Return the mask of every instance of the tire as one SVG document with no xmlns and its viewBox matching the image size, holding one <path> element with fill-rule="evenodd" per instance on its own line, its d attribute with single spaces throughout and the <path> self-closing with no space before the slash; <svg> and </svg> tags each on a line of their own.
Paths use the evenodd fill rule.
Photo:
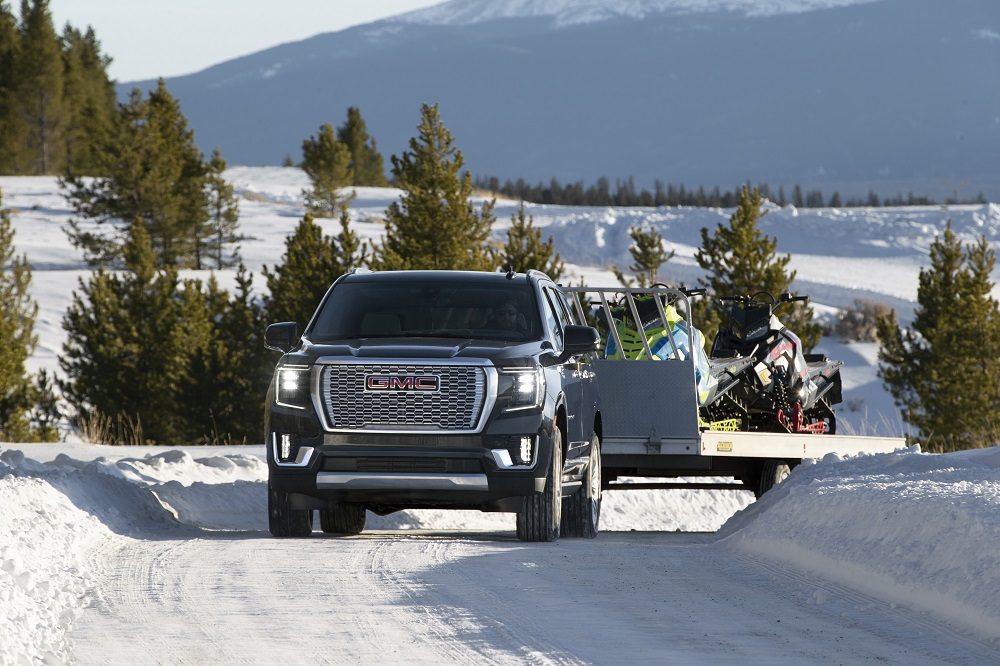
<svg viewBox="0 0 1000 666">
<path fill-rule="evenodd" d="M 788 477 L 790 473 L 790 468 L 788 464 L 778 460 L 766 460 L 763 464 L 760 475 L 753 490 L 756 498 L 760 499 L 762 495 Z"/>
<path fill-rule="evenodd" d="M 268 514 L 269 530 L 272 536 L 284 538 L 289 537 L 298 538 L 310 536 L 312 531 L 312 510 L 297 510 L 291 508 L 289 494 L 273 488 L 269 479 L 268 486 Z"/>
<path fill-rule="evenodd" d="M 558 539 L 560 535 L 562 500 L 562 476 L 563 466 L 562 435 L 558 428 L 554 428 L 553 435 L 551 463 L 548 473 L 544 490 L 523 498 L 521 509 L 517 512 L 516 529 L 518 538 L 523 541 L 534 542 L 550 542 Z"/>
<path fill-rule="evenodd" d="M 320 524 L 323 532 L 329 534 L 337 534 L 356 535 L 361 533 L 365 527 L 366 517 L 366 508 L 363 504 L 344 502 L 331 502 L 329 508 L 320 510 Z"/>
<path fill-rule="evenodd" d="M 599 524 L 602 496 L 602 485 L 600 447 L 600 442 L 596 434 L 592 434 L 590 459 L 580 488 L 571 496 L 563 499 L 561 528 L 562 536 L 590 538 L 595 538 L 599 531 Z"/>
</svg>

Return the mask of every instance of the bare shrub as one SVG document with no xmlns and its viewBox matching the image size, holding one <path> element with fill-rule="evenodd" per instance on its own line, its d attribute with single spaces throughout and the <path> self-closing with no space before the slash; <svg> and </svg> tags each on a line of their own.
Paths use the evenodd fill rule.
<svg viewBox="0 0 1000 666">
<path fill-rule="evenodd" d="M 80 419 L 78 425 L 81 436 L 90 443 L 95 444 L 130 446 L 138 446 L 147 444 L 143 436 L 142 426 L 138 416 L 134 418 L 120 413 L 114 416 L 107 416 L 95 410 Z"/>
<path fill-rule="evenodd" d="M 833 328 L 834 334 L 846 341 L 873 342 L 877 341 L 877 321 L 881 318 L 890 315 L 893 310 L 885 304 L 863 299 L 855 299 L 852 306 L 842 312 Z"/>
</svg>

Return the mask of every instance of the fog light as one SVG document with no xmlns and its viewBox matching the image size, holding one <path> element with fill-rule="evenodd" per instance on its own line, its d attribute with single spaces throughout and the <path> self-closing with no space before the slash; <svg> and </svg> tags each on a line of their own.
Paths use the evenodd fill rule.
<svg viewBox="0 0 1000 666">
<path fill-rule="evenodd" d="M 520 438 L 519 457 L 519 462 L 522 464 L 529 464 L 532 462 L 533 454 L 533 437 L 524 436 Z"/>
<path fill-rule="evenodd" d="M 281 434 L 281 451 L 280 456 L 283 461 L 289 460 L 291 456 L 291 438 L 289 434 Z"/>
</svg>

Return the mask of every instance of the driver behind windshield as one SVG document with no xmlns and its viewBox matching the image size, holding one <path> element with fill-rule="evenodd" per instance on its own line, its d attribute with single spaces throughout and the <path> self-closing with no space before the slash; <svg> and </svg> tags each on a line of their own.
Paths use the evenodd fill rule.
<svg viewBox="0 0 1000 666">
<path fill-rule="evenodd" d="M 506 300 L 494 309 L 484 327 L 502 331 L 514 332 L 520 335 L 525 332 L 524 318 L 520 313 L 512 300 Z"/>
</svg>

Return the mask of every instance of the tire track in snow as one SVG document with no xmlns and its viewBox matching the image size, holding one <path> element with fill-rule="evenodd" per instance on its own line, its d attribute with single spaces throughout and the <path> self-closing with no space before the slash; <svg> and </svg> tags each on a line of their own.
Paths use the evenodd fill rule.
<svg viewBox="0 0 1000 666">
<path fill-rule="evenodd" d="M 474 606 L 480 622 L 485 622 L 491 630 L 493 641 L 503 643 L 508 651 L 518 655 L 522 663 L 545 665 L 552 664 L 578 664 L 583 662 L 540 634 L 538 625 L 527 621 L 524 608 L 515 607 L 488 588 L 482 585 L 482 571 L 461 567 L 450 567 L 451 577 L 462 579 L 462 585 L 436 586 L 438 601 L 426 610 L 438 616 L 440 621 L 450 625 L 461 619 L 459 602 L 466 607 Z M 433 557 L 436 565 L 443 566 L 461 559 L 467 554 L 462 542 L 452 537 L 446 540 L 433 542 L 425 548 Z"/>
</svg>

